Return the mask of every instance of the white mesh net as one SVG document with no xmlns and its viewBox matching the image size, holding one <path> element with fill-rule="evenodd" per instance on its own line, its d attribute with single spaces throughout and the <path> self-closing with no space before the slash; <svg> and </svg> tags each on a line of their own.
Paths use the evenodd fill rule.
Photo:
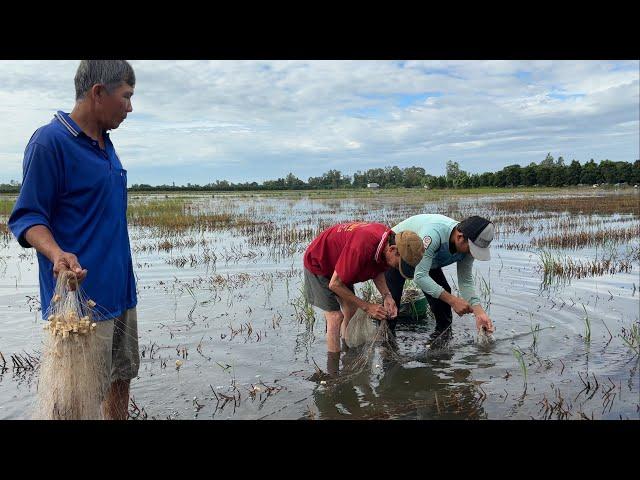
<svg viewBox="0 0 640 480">
<path fill-rule="evenodd" d="M 54 295 L 46 314 L 48 319 L 44 327 L 45 335 L 38 387 L 38 393 L 34 417 L 38 419 L 102 419 L 101 403 L 109 383 L 109 373 L 106 369 L 104 346 L 96 334 L 97 322 L 104 317 L 96 310 L 96 303 L 88 299 L 78 284 L 75 274 L 65 271 L 58 276 Z"/>
<path fill-rule="evenodd" d="M 371 341 L 376 336 L 376 327 L 370 317 L 361 309 L 359 308 L 350 320 L 347 326 L 344 340 L 349 348 L 354 348 Z"/>
</svg>

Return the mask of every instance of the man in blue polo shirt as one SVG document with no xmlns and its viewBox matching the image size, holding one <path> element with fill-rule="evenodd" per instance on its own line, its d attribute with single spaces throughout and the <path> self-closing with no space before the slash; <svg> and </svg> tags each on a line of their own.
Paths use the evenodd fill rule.
<svg viewBox="0 0 640 480">
<path fill-rule="evenodd" d="M 135 85 L 135 74 L 129 63 L 123 60 L 82 60 L 75 75 L 76 103 L 70 114 L 58 110 L 50 123 L 37 129 L 29 141 L 24 154 L 22 187 L 9 221 L 9 227 L 21 246 L 36 249 L 38 258 L 40 293 L 43 317 L 53 296 L 56 278 L 61 271 L 70 270 L 75 273 L 88 297 L 96 301 L 106 318 L 97 326 L 97 333 L 103 341 L 104 361 L 106 365 L 103 410 L 106 419 L 127 419 L 130 380 L 137 376 L 139 365 L 136 306 L 137 300 L 126 218 L 127 200 L 127 176 L 107 132 L 118 127 L 132 109 L 131 100 Z"/>
</svg>

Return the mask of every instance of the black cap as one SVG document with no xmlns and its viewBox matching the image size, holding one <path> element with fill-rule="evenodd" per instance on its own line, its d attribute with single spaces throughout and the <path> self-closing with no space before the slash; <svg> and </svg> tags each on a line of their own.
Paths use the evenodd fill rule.
<svg viewBox="0 0 640 480">
<path fill-rule="evenodd" d="M 483 217 L 475 216 L 471 216 L 458 224 L 457 229 L 467 237 L 469 241 L 470 253 L 475 259 L 482 260 L 490 260 L 490 244 L 494 236 L 494 228 L 493 223 Z"/>
<path fill-rule="evenodd" d="M 483 217 L 475 216 L 471 216 L 461 222 L 457 225 L 457 229 L 462 233 L 468 238 L 474 242 L 478 236 L 486 227 L 491 222 Z"/>
</svg>

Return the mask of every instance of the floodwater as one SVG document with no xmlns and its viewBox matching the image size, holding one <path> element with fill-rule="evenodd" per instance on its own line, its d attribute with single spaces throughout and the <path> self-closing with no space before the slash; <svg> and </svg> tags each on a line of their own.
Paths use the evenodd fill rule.
<svg viewBox="0 0 640 480">
<path fill-rule="evenodd" d="M 130 415 L 138 419 L 176 419 L 640 419 L 639 356 L 625 340 L 627 331 L 640 322 L 637 239 L 608 246 L 608 252 L 631 258 L 631 271 L 585 277 L 544 281 L 538 248 L 510 249 L 508 245 L 529 245 L 533 237 L 545 234 L 560 219 L 576 220 L 580 231 L 609 227 L 616 228 L 638 225 L 637 215 L 522 214 L 523 222 L 537 227 L 527 233 L 500 223 L 501 214 L 487 203 L 503 197 L 429 201 L 412 200 L 409 208 L 401 197 L 326 199 L 301 197 L 229 196 L 205 194 L 186 197 L 203 211 L 227 209 L 295 230 L 356 219 L 394 223 L 414 213 L 477 214 L 493 219 L 498 232 L 489 262 L 475 262 L 476 288 L 496 327 L 493 344 L 478 344 L 473 315 L 454 316 L 450 339 L 427 349 L 435 325 L 431 317 L 399 323 L 396 348 L 404 360 L 396 362 L 379 347 L 363 373 L 340 377 L 359 350 L 344 351 L 339 358 L 327 354 L 323 313 L 316 309 L 314 322 L 301 317 L 302 254 L 309 240 L 275 239 L 235 228 L 167 235 L 148 227 L 129 227 L 138 289 L 138 314 L 141 363 L 139 376 L 132 381 Z M 0 243 L 0 350 L 7 362 L 0 374 L 0 419 L 30 419 L 36 396 L 38 369 L 13 369 L 12 355 L 39 357 L 44 333 L 39 310 L 37 261 L 33 251 L 21 249 L 13 238 Z M 600 258 L 603 247 L 552 250 L 582 262 Z M 166 239 L 197 239 L 196 245 L 165 250 L 148 247 Z M 457 281 L 454 264 L 443 269 L 455 293 Z M 317 369 L 338 374 L 327 382 Z M 144 196 L 130 196 L 130 203 L 147 201 Z M 586 338 L 586 316 L 590 327 L 590 338 Z"/>
</svg>

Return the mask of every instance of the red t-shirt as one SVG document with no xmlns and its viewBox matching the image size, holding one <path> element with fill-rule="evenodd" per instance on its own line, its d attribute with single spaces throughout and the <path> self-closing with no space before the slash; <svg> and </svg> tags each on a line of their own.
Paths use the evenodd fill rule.
<svg viewBox="0 0 640 480">
<path fill-rule="evenodd" d="M 314 239 L 305 251 L 304 258 L 304 266 L 314 274 L 330 278 L 335 271 L 345 285 L 351 286 L 356 283 L 362 282 L 372 279 L 389 268 L 383 255 L 384 247 L 390 228 L 380 223 L 351 222 L 336 225 L 327 229 Z"/>
</svg>

